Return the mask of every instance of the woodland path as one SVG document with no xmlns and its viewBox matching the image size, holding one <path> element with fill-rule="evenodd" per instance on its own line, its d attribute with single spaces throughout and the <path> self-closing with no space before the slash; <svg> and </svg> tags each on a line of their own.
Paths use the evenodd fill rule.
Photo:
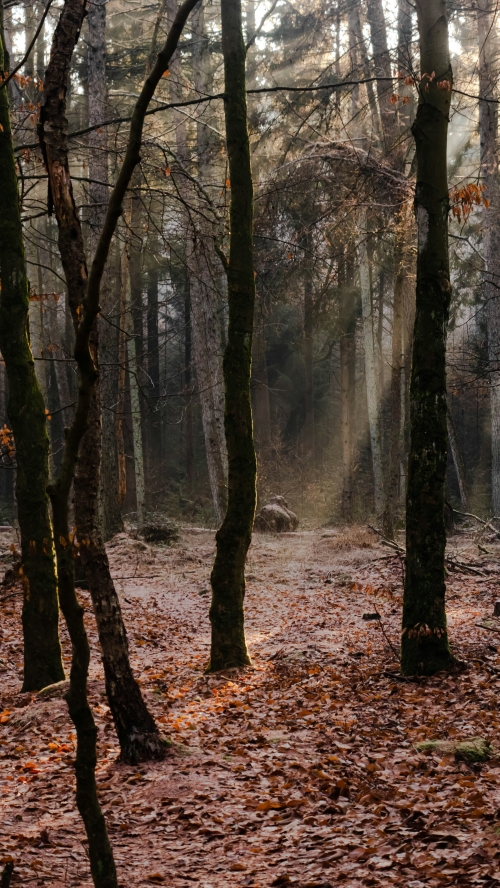
<svg viewBox="0 0 500 888">
<path fill-rule="evenodd" d="M 364 529 L 254 537 L 248 565 L 247 633 L 254 669 L 212 676 L 202 674 L 209 648 L 208 581 L 214 551 L 214 532 L 186 528 L 172 549 L 147 545 L 127 534 L 117 536 L 108 548 L 114 577 L 126 577 L 119 584 L 135 672 L 157 719 L 174 743 L 165 762 L 133 768 L 116 763 L 117 749 L 104 691 L 88 594 L 83 593 L 93 650 L 90 692 L 100 729 L 98 780 L 123 888 L 165 884 L 174 888 L 258 888 L 294 884 L 299 888 L 344 885 L 452 886 L 500 886 L 500 760 L 472 766 L 448 756 L 418 754 L 413 747 L 418 740 L 484 737 L 499 745 L 500 635 L 475 626 L 499 597 L 496 546 L 479 558 L 472 537 L 454 537 L 449 548 L 466 550 L 491 573 L 481 578 L 452 573 L 448 579 L 448 614 L 453 651 L 468 665 L 464 672 L 413 682 L 399 679 L 396 659 L 385 637 L 397 649 L 401 606 L 401 564 Z M 91 886 L 81 824 L 75 809 L 72 771 L 73 735 L 63 699 L 18 693 L 21 660 L 20 601 L 17 597 L 0 602 L 0 857 L 16 860 L 14 886 Z M 9 534 L 1 534 L 0 549 L 8 550 Z M 362 618 L 380 612 L 385 636 L 378 621 Z"/>
</svg>

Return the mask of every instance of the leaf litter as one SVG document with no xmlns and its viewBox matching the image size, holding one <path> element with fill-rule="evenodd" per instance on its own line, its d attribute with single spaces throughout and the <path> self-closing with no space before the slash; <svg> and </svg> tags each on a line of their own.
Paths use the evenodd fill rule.
<svg viewBox="0 0 500 888">
<path fill-rule="evenodd" d="M 207 593 L 215 539 L 211 531 L 185 528 L 172 548 L 137 543 L 131 534 L 121 534 L 109 543 L 110 563 L 122 601 L 133 667 L 149 706 L 172 745 L 165 761 L 134 768 L 117 762 L 118 748 L 105 695 L 95 627 L 87 592 L 80 593 L 93 650 L 89 694 L 99 728 L 98 784 L 123 888 L 168 884 L 177 888 L 264 888 L 289 885 L 305 888 L 336 886 L 495 886 L 500 884 L 500 762 L 494 754 L 487 762 L 462 761 L 451 752 L 459 742 L 481 739 L 493 748 L 498 745 L 500 664 L 497 648 L 478 621 L 492 614 L 497 591 L 495 552 L 480 560 L 487 576 L 478 578 L 456 572 L 448 577 L 448 614 L 452 646 L 465 667 L 458 672 L 415 681 L 400 678 L 396 657 L 401 616 L 401 561 L 359 531 L 268 536 L 256 534 L 249 555 L 245 626 L 254 668 L 205 676 L 210 642 Z M 0 702 L 1 810 L 0 859 L 16 861 L 12 885 L 91 886 L 85 836 L 74 802 L 74 735 L 61 694 L 20 694 L 22 644 L 19 596 L 1 601 Z M 68 637 L 62 629 L 66 667 L 69 662 Z M 429 742 L 423 753 L 415 745 Z M 380 618 L 366 621 L 367 612 Z"/>
</svg>

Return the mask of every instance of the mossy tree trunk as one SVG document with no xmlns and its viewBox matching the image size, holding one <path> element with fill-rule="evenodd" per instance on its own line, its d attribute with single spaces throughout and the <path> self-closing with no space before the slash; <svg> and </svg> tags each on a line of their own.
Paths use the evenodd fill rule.
<svg viewBox="0 0 500 888">
<path fill-rule="evenodd" d="M 24 577 L 23 629 L 24 639 L 24 674 L 23 691 L 37 690 L 64 678 L 58 627 L 59 614 L 53 537 L 47 492 L 49 477 L 49 442 L 46 425 L 45 407 L 36 375 L 29 337 L 29 285 L 27 277 L 7 89 L 1 87 L 0 95 L 0 349 L 5 363 L 9 389 L 8 414 L 15 440 L 17 469 L 16 488 Z M 3 32 L 0 21 L 0 71 L 4 71 Z"/>
<path fill-rule="evenodd" d="M 417 177 L 415 203 L 418 232 L 416 306 L 410 396 L 410 443 L 406 521 L 407 564 L 404 594 L 401 667 L 404 674 L 433 674 L 453 662 L 448 641 L 445 605 L 445 553 L 444 490 L 447 459 L 446 340 L 451 290 L 449 275 L 448 232 L 447 136 L 452 82 L 445 0 L 418 0 L 417 7 L 420 40 L 421 74 L 417 115 L 413 126 L 417 155 Z"/>
<path fill-rule="evenodd" d="M 216 556 L 211 578 L 213 596 L 210 611 L 212 630 L 209 670 L 213 671 L 250 664 L 244 629 L 245 563 L 252 532 L 256 498 L 256 461 L 253 436 L 250 389 L 252 342 L 255 290 L 253 259 L 253 190 L 247 122 L 245 71 L 245 51 L 240 0 L 222 0 L 221 6 L 225 85 L 225 122 L 231 193 L 230 216 L 230 252 L 226 268 L 228 284 L 229 318 L 228 335 L 223 364 L 225 392 L 225 430 L 228 458 L 228 502 L 224 520 L 216 536 Z"/>
</svg>

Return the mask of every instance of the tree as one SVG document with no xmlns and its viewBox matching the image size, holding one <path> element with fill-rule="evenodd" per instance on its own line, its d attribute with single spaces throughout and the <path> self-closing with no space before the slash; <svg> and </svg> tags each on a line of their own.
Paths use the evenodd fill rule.
<svg viewBox="0 0 500 888">
<path fill-rule="evenodd" d="M 446 624 L 444 558 L 446 541 L 444 517 L 444 490 L 447 456 L 446 339 L 451 292 L 448 247 L 448 223 L 449 201 L 447 174 L 447 136 L 452 86 L 452 74 L 448 44 L 448 29 L 445 0 L 420 0 L 417 4 L 421 71 L 417 115 L 412 129 L 417 151 L 417 178 L 415 194 L 415 206 L 418 229 L 416 304 L 410 396 L 410 444 L 406 517 L 406 573 L 404 594 L 401 667 L 404 674 L 433 674 L 452 663 Z"/>
<path fill-rule="evenodd" d="M 5 364 L 9 388 L 7 412 L 13 431 L 16 448 L 16 493 L 20 531 L 24 595 L 23 605 L 24 661 L 23 691 L 37 690 L 64 678 L 58 627 L 59 614 L 53 537 L 47 491 L 49 479 L 49 441 L 47 432 L 45 407 L 36 375 L 29 337 L 29 285 L 27 277 L 7 88 L 5 82 L 0 87 L 0 214 L 0 347 Z M 0 4 L 0 71 L 8 69 L 8 59 L 4 59 L 4 48 L 2 5 Z"/>
<path fill-rule="evenodd" d="M 500 516 L 500 301 L 498 288 L 500 284 L 500 192 L 498 138 L 498 90 L 497 83 L 498 71 L 495 66 L 498 61 L 498 10 L 493 0 L 476 0 L 479 53 L 479 83 L 480 89 L 479 116 L 481 175 L 487 201 L 490 206 L 483 207 L 484 279 L 484 291 L 490 368 L 489 381 L 491 420 L 492 468 L 491 483 L 493 513 Z"/>
<path fill-rule="evenodd" d="M 108 698 L 120 743 L 122 759 L 132 762 L 164 757 L 165 745 L 145 704 L 130 666 L 127 636 L 99 525 L 98 504 L 101 439 L 100 392 L 98 369 L 98 322 L 96 318 L 89 339 L 93 365 L 92 369 L 86 367 L 81 355 L 76 354 L 81 379 L 85 377 L 92 381 L 90 401 L 84 414 L 77 417 L 81 436 L 75 482 L 75 517 L 81 557 L 93 603 L 101 646 Z M 85 301 L 88 278 L 82 231 L 73 196 L 65 131 L 65 111 L 67 80 L 71 60 L 83 19 L 85 4 L 80 0 L 66 0 L 54 37 L 50 61 L 46 73 L 39 133 L 48 173 L 50 187 L 59 229 L 59 245 L 68 291 L 68 299 L 77 335 Z M 69 479 L 69 469 L 66 465 L 57 483 L 60 491 Z"/>
<path fill-rule="evenodd" d="M 212 598 L 210 617 L 212 632 L 209 670 L 214 671 L 226 668 L 248 665 L 250 660 L 246 644 L 244 626 L 245 562 L 251 539 L 256 499 L 256 461 L 253 437 L 250 386 L 255 284 L 253 260 L 253 189 L 247 119 L 245 68 L 245 46 L 243 38 L 241 0 L 222 0 L 221 6 L 225 88 L 224 108 L 231 194 L 230 207 L 230 243 L 228 260 L 224 262 L 228 281 L 229 324 L 223 364 L 225 392 L 225 430 L 228 458 L 228 503 L 224 520 L 216 536 L 216 556 L 211 576 Z"/>
</svg>

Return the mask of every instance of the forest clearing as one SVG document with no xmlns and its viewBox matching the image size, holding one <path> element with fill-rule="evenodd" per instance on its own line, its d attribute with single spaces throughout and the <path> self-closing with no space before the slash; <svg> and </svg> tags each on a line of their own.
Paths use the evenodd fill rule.
<svg viewBox="0 0 500 888">
<path fill-rule="evenodd" d="M 248 556 L 247 635 L 253 668 L 204 675 L 209 652 L 208 579 L 214 548 L 214 532 L 186 527 L 174 548 L 150 545 L 123 533 L 108 545 L 113 576 L 132 577 L 120 585 L 133 668 L 149 707 L 172 743 L 163 762 L 134 766 L 117 763 L 118 749 L 106 700 L 96 632 L 88 596 L 83 592 L 92 656 L 88 690 L 99 728 L 97 783 L 114 849 L 119 885 L 225 886 L 316 886 L 338 885 L 495 886 L 499 877 L 499 758 L 476 764 L 439 751 L 418 753 L 414 744 L 428 740 L 458 741 L 481 736 L 495 748 L 498 742 L 499 637 L 476 625 L 491 615 L 498 591 L 494 554 L 477 556 L 477 537 L 471 532 L 451 538 L 447 549 L 475 566 L 480 575 L 449 573 L 448 610 L 450 637 L 464 670 L 430 679 L 401 680 L 397 653 L 402 597 L 401 565 L 366 527 L 270 536 L 256 533 Z M 17 884 L 47 886 L 90 886 L 84 832 L 73 802 L 74 731 L 62 697 L 19 693 L 20 656 L 19 597 L 2 602 L 1 722 L 2 780 L 2 852 L 16 857 Z M 377 621 L 362 618 L 379 612 L 384 632 Z M 64 636 L 65 661 L 71 652 Z"/>
</svg>

